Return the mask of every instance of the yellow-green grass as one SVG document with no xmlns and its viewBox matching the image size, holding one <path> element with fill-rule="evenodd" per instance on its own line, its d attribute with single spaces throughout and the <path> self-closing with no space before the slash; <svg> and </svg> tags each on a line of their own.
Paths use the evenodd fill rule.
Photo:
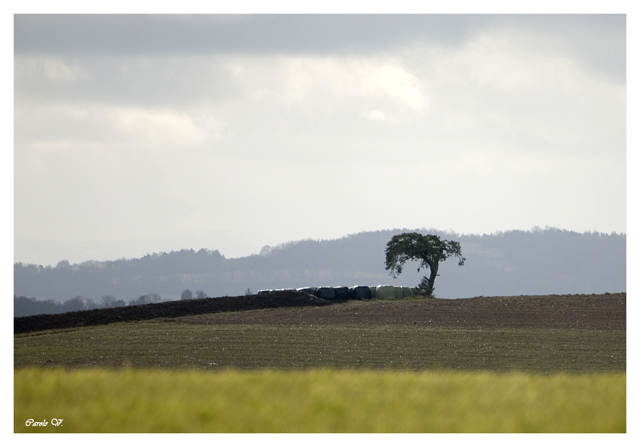
<svg viewBox="0 0 640 447">
<path fill-rule="evenodd" d="M 626 373 L 548 374 L 434 371 L 426 372 L 340 369 L 276 370 L 245 371 L 235 370 L 216 371 L 137 369 L 128 368 L 67 370 L 63 368 L 28 368 L 15 370 L 14 391 L 14 432 L 118 432 L 326 433 L 368 433 L 372 432 L 441 433 L 626 432 Z M 31 419 L 37 422 L 48 421 L 46 426 L 25 425 Z"/>
<path fill-rule="evenodd" d="M 304 369 L 321 367 L 414 370 L 436 369 L 546 372 L 626 371 L 626 331 L 503 329 L 453 329 L 406 326 L 292 325 L 195 325 L 154 322 L 138 322 L 18 335 L 14 336 L 14 364 L 16 368 L 35 366 L 63 366 L 70 369 L 92 367 L 118 368 L 127 363 L 134 368 L 189 368 L 215 370 L 230 368 L 241 369 Z"/>
</svg>

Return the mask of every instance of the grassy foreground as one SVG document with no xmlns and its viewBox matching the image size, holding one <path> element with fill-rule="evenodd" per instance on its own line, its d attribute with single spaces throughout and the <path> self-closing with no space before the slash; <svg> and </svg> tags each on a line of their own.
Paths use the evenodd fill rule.
<svg viewBox="0 0 640 447">
<path fill-rule="evenodd" d="M 346 433 L 393 432 L 447 433 L 458 432 L 626 432 L 626 373 L 547 374 L 468 372 L 427 372 L 315 369 L 291 371 L 273 370 L 249 371 L 228 370 L 218 371 L 135 369 L 96 369 L 66 370 L 62 368 L 28 368 L 14 370 L 14 432 L 146 432 L 311 433 L 334 432 Z M 39 422 L 46 420 L 47 426 L 28 426 L 24 423 L 30 419 Z"/>
</svg>

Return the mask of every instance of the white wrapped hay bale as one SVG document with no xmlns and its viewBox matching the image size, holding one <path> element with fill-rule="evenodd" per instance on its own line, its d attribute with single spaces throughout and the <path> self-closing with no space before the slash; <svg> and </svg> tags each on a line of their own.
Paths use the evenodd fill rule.
<svg viewBox="0 0 640 447">
<path fill-rule="evenodd" d="M 412 288 L 403 286 L 402 289 L 403 294 L 403 298 L 408 298 L 413 296 L 413 292 Z"/>
<path fill-rule="evenodd" d="M 367 286 L 354 286 L 352 289 L 352 298 L 357 300 L 361 300 L 365 299 L 366 300 L 371 299 L 371 292 L 369 287 Z"/>
<path fill-rule="evenodd" d="M 391 300 L 395 299 L 395 287 L 391 285 L 379 285 L 376 289 L 376 298 L 379 299 L 384 299 Z"/>
<path fill-rule="evenodd" d="M 321 287 L 319 288 L 318 289 L 318 297 L 328 300 L 335 300 L 335 289 L 332 287 Z"/>
<path fill-rule="evenodd" d="M 336 286 L 338 287 L 334 287 L 335 295 L 335 299 L 340 301 L 345 300 L 345 301 L 349 299 L 349 288 L 345 286 Z"/>
<path fill-rule="evenodd" d="M 296 289 L 297 291 L 307 293 L 317 297 L 319 296 L 317 287 L 304 287 Z"/>
</svg>

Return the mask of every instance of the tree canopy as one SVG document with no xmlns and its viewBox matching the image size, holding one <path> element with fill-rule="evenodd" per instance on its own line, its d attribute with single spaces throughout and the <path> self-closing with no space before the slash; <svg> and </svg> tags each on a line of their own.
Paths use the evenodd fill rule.
<svg viewBox="0 0 640 447">
<path fill-rule="evenodd" d="M 416 261 L 420 262 L 418 270 L 429 268 L 430 275 L 424 277 L 418 287 L 426 296 L 433 296 L 434 285 L 440 262 L 454 256 L 458 258 L 460 266 L 464 265 L 465 259 L 462 255 L 460 242 L 443 240 L 435 235 L 424 235 L 414 232 L 395 235 L 388 243 L 385 251 L 386 259 L 386 268 L 394 278 L 401 273 L 404 265 L 407 261 Z"/>
</svg>

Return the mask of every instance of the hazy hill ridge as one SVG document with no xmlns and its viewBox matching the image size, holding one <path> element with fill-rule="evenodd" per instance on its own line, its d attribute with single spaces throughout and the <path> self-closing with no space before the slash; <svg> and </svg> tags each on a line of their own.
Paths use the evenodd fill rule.
<svg viewBox="0 0 640 447">
<path fill-rule="evenodd" d="M 551 228 L 530 231 L 512 231 L 480 235 L 463 235 L 435 230 L 390 230 L 360 233 L 333 240 L 304 240 L 285 243 L 275 247 L 264 247 L 260 254 L 239 258 L 227 259 L 216 250 L 186 250 L 148 255 L 141 258 L 101 262 L 91 261 L 72 265 L 62 260 L 56 267 L 17 263 L 14 267 L 14 295 L 63 301 L 78 295 L 98 301 L 105 294 L 127 301 L 149 293 L 156 293 L 167 299 L 178 299 L 183 289 L 202 290 L 209 296 L 242 295 L 248 287 L 254 292 L 260 289 L 293 288 L 308 286 L 368 285 L 387 284 L 415 286 L 422 276 L 409 263 L 398 279 L 393 279 L 384 268 L 384 248 L 393 235 L 409 231 L 437 234 L 444 238 L 459 241 L 467 261 L 462 268 L 452 261 L 442 263 L 434 292 L 438 298 L 456 298 L 482 296 L 626 292 L 626 234 L 579 233 Z"/>
</svg>

